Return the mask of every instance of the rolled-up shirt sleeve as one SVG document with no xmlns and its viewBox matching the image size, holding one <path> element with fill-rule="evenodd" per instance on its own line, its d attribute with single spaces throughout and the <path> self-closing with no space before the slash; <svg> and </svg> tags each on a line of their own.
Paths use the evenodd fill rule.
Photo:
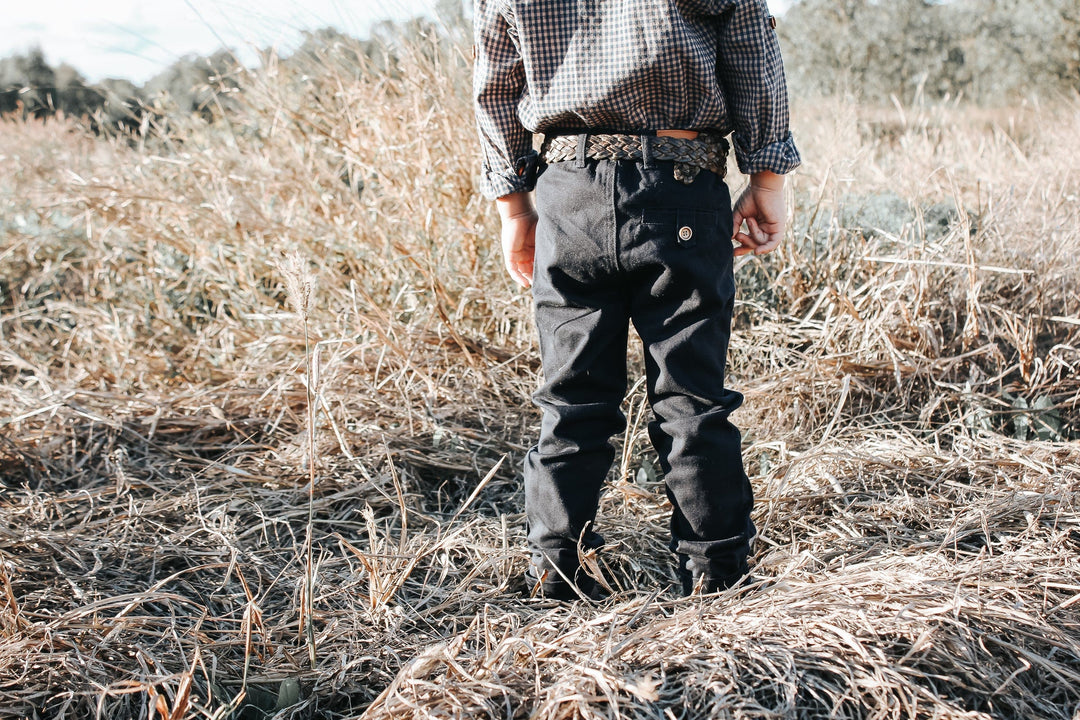
<svg viewBox="0 0 1080 720">
<path fill-rule="evenodd" d="M 496 0 L 476 0 L 474 19 L 475 62 L 473 77 L 474 108 L 481 143 L 482 159 L 480 190 L 490 200 L 516 192 L 532 190 L 533 177 L 523 169 L 532 148 L 532 133 L 523 126 L 517 116 L 517 111 L 525 86 L 524 64 L 510 33 L 510 27 Z"/>
<path fill-rule="evenodd" d="M 789 129 L 788 95 L 780 51 L 773 20 L 763 0 L 742 0 L 735 3 L 735 7 L 719 31 L 717 71 L 727 99 L 734 128 L 732 138 L 738 164 L 741 172 L 749 174 L 767 170 L 780 174 L 789 172 L 799 165 L 801 160 Z"/>
</svg>

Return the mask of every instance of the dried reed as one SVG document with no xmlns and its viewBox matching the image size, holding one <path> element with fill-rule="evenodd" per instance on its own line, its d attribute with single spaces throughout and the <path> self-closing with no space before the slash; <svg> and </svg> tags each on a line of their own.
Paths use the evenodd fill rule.
<svg viewBox="0 0 1080 720">
<path fill-rule="evenodd" d="M 493 215 L 477 196 L 465 53 L 432 37 L 397 48 L 397 60 L 346 65 L 331 47 L 311 65 L 276 61 L 242 79 L 235 112 L 214 122 L 174 117 L 163 135 L 97 139 L 70 122 L 0 124 L 0 313 L 0 717 L 56 718 L 522 717 L 543 718 L 1077 718 L 1080 711 L 1080 372 L 1080 315 L 1075 264 L 1080 248 L 1079 101 L 992 111 L 953 106 L 875 109 L 840 100 L 801 101 L 793 114 L 807 165 L 791 181 L 792 236 L 773 256 L 742 262 L 731 384 L 745 392 L 745 455 L 758 495 L 754 585 L 715 597 L 676 598 L 665 543 L 667 506 L 642 429 L 646 411 L 639 385 L 626 398 L 631 425 L 600 514 L 608 544 L 596 562 L 615 595 L 601 607 L 551 605 L 521 597 L 523 525 L 517 466 L 538 422 L 528 397 L 537 375 L 528 302 L 501 274 Z M 298 325 L 276 260 L 296 252 L 320 291 Z"/>
</svg>

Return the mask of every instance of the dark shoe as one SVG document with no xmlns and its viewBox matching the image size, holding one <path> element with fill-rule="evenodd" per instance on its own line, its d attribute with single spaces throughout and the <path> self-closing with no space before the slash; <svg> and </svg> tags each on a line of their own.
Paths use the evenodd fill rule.
<svg viewBox="0 0 1080 720">
<path fill-rule="evenodd" d="M 535 596 L 563 602 L 572 602 L 583 601 L 594 604 L 602 602 L 611 595 L 598 584 L 592 583 L 589 588 L 575 587 L 566 583 L 560 583 L 555 585 L 541 585 Z"/>
<path fill-rule="evenodd" d="M 708 594 L 720 592 L 751 582 L 751 576 L 745 574 L 719 578 L 701 576 L 695 577 L 689 574 L 680 575 L 683 596 L 687 597 L 693 594 L 696 589 L 700 589 L 700 594 Z"/>
<path fill-rule="evenodd" d="M 541 598 L 567 602 L 574 602 L 580 600 L 593 603 L 600 602 L 607 598 L 610 594 L 591 577 L 581 571 L 576 572 L 576 585 L 567 581 L 553 571 L 546 572 L 541 580 L 532 572 L 536 568 L 531 568 L 525 575 L 527 588 L 526 595 L 531 598 Z"/>
<path fill-rule="evenodd" d="M 702 563 L 709 570 L 714 572 L 701 572 L 699 564 L 696 568 L 688 556 L 679 553 L 679 562 L 677 572 L 681 587 L 683 596 L 690 596 L 699 587 L 701 594 L 720 592 L 748 582 L 750 577 L 746 559 L 724 563 L 714 561 L 709 564 Z"/>
</svg>

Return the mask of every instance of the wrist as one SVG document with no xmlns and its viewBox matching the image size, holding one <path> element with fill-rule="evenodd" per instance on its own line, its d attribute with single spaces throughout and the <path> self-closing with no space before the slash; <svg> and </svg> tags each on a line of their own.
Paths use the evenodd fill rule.
<svg viewBox="0 0 1080 720">
<path fill-rule="evenodd" d="M 756 190 L 761 190 L 774 192 L 783 190 L 786 176 L 769 171 L 760 171 L 751 175 L 750 186 Z"/>
<path fill-rule="evenodd" d="M 517 192 L 496 199 L 496 205 L 500 219 L 504 221 L 534 215 L 535 210 L 530 192 Z"/>
</svg>

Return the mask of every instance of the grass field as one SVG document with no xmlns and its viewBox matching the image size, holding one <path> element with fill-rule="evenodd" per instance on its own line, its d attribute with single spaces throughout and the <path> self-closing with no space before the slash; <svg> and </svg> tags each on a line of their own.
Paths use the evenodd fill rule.
<svg viewBox="0 0 1080 720">
<path fill-rule="evenodd" d="M 142 136 L 97 138 L 70 121 L 0 122 L 0 667 L 0 717 L 205 718 L 1029 718 L 1080 719 L 1080 179 L 1080 100 L 1074 97 L 995 110 L 947 104 L 869 108 L 847 99 L 795 100 L 792 125 L 806 162 L 790 181 L 791 234 L 776 253 L 737 264 L 740 294 L 730 382 L 748 398 L 736 417 L 757 496 L 753 586 L 717 596 L 678 598 L 666 548 L 667 503 L 643 429 L 649 415 L 640 381 L 627 390 L 628 429 L 602 503 L 600 528 L 609 545 L 590 563 L 615 593 L 600 606 L 558 605 L 521 597 L 524 530 L 519 464 L 539 425 L 529 398 L 539 373 L 528 299 L 502 275 L 493 210 L 474 191 L 477 169 L 465 52 L 416 44 L 393 71 L 352 69 L 334 47 L 308 69 L 275 62 L 245 78 L 216 121 L 174 118 Z"/>
</svg>

